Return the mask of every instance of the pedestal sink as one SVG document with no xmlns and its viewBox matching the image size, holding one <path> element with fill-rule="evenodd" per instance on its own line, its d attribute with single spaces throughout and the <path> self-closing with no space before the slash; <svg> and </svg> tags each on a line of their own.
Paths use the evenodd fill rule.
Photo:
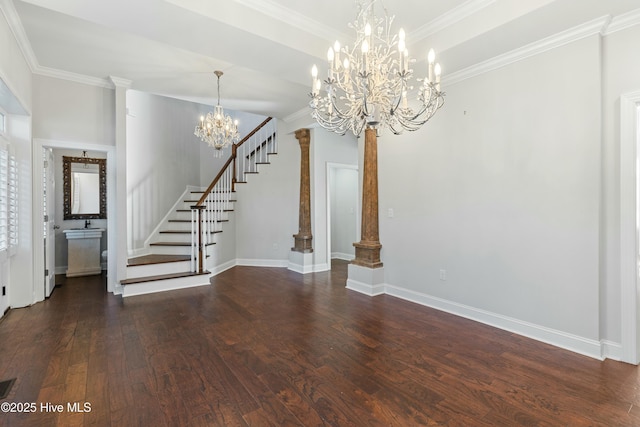
<svg viewBox="0 0 640 427">
<path fill-rule="evenodd" d="M 101 274 L 100 242 L 102 234 L 106 229 L 98 228 L 76 228 L 63 231 L 68 241 L 68 268 L 66 272 L 66 277 L 71 277 L 93 275 Z"/>
</svg>

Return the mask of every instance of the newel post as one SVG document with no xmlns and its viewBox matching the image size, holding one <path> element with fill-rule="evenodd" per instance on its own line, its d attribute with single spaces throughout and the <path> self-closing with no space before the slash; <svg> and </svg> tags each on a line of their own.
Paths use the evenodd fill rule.
<svg viewBox="0 0 640 427">
<path fill-rule="evenodd" d="M 293 236 L 295 240 L 293 251 L 305 253 L 309 253 L 313 252 L 312 243 L 311 220 L 310 189 L 310 168 L 309 161 L 310 133 L 309 129 L 300 129 L 295 132 L 296 139 L 298 139 L 301 151 L 300 188 L 299 221 L 299 232 Z"/>
</svg>

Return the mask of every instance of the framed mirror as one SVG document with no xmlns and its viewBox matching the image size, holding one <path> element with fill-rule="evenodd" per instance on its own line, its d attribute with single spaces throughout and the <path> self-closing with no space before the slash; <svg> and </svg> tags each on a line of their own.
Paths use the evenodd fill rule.
<svg viewBox="0 0 640 427">
<path fill-rule="evenodd" d="M 106 159 L 101 159 L 85 157 L 73 157 L 63 156 L 63 220 L 86 219 L 106 219 Z"/>
</svg>

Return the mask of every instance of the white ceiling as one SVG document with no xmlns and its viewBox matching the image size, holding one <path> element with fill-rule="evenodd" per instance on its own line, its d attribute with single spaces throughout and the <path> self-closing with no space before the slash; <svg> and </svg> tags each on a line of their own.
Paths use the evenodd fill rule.
<svg viewBox="0 0 640 427">
<path fill-rule="evenodd" d="M 310 84 L 310 68 L 315 62 L 323 67 L 327 49 L 338 38 L 344 46 L 354 39 L 347 25 L 355 18 L 356 1 L 327 0 L 12 0 L 35 57 L 35 71 L 44 74 L 77 74 L 102 79 L 113 76 L 130 80 L 134 89 L 207 104 L 215 104 L 216 92 L 214 70 L 219 69 L 225 73 L 221 80 L 221 103 L 226 108 L 284 118 L 305 108 Z M 450 74 L 598 18 L 619 16 L 640 8 L 639 0 L 378 0 L 395 17 L 395 29 L 404 28 L 407 34 L 408 48 L 417 61 L 414 68 L 419 75 L 424 74 L 425 54 L 430 46 L 436 49 L 445 74 Z"/>
</svg>

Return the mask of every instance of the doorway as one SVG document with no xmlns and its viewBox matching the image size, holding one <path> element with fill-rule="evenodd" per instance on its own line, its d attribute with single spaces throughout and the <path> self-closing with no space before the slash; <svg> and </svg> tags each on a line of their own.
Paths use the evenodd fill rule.
<svg viewBox="0 0 640 427">
<path fill-rule="evenodd" d="M 56 225 L 55 204 L 55 166 L 53 152 L 51 148 L 42 148 L 43 168 L 43 179 L 42 206 L 44 214 L 43 229 L 44 269 L 44 288 L 45 298 L 49 297 L 55 287 L 55 269 L 56 230 L 60 227 Z"/>
<path fill-rule="evenodd" d="M 360 229 L 358 171 L 357 165 L 333 163 L 327 163 L 327 259 L 330 265 L 332 259 L 338 259 L 350 261 L 355 257 L 355 250 L 353 243 L 359 241 Z"/>
<path fill-rule="evenodd" d="M 639 161 L 640 157 L 640 91 L 621 95 L 620 112 L 621 121 L 620 132 L 620 260 L 621 353 L 620 359 L 625 362 L 638 365 L 640 361 L 640 317 L 638 311 L 640 306 L 639 299 L 638 276 L 639 278 L 638 261 L 640 257 L 639 238 L 640 198 L 638 194 L 640 187 L 639 177 L 640 173 Z"/>
<path fill-rule="evenodd" d="M 75 153 L 82 153 L 82 151 L 90 151 L 100 153 L 107 159 L 107 217 L 106 221 L 107 281 L 107 291 L 114 292 L 116 285 L 116 229 L 115 206 L 116 170 L 115 159 L 115 146 L 50 140 L 34 139 L 33 144 L 34 153 L 42 153 L 48 149 L 52 150 L 56 157 L 55 151 L 71 150 Z M 45 218 L 45 174 L 41 156 L 33 156 L 33 167 L 34 218 Z M 44 250 L 39 250 L 34 253 L 34 277 L 43 277 L 47 264 L 47 256 Z M 41 301 L 47 296 L 47 286 L 36 286 L 34 290 L 34 302 Z M 42 247 L 46 244 L 40 231 L 34 238 L 34 247 Z M 59 223 L 62 218 L 60 205 L 56 208 L 60 218 L 55 218 Z M 81 227 L 85 224 L 83 220 L 76 225 L 70 225 L 70 227 Z M 61 177 L 61 171 L 56 171 L 56 176 Z M 60 237 L 56 246 L 60 247 Z M 51 228 L 51 233 L 55 233 L 55 229 Z M 57 271 L 52 274 L 65 272 Z M 55 180 L 61 182 L 61 178 Z M 55 251 L 52 247 L 49 251 Z"/>
</svg>

